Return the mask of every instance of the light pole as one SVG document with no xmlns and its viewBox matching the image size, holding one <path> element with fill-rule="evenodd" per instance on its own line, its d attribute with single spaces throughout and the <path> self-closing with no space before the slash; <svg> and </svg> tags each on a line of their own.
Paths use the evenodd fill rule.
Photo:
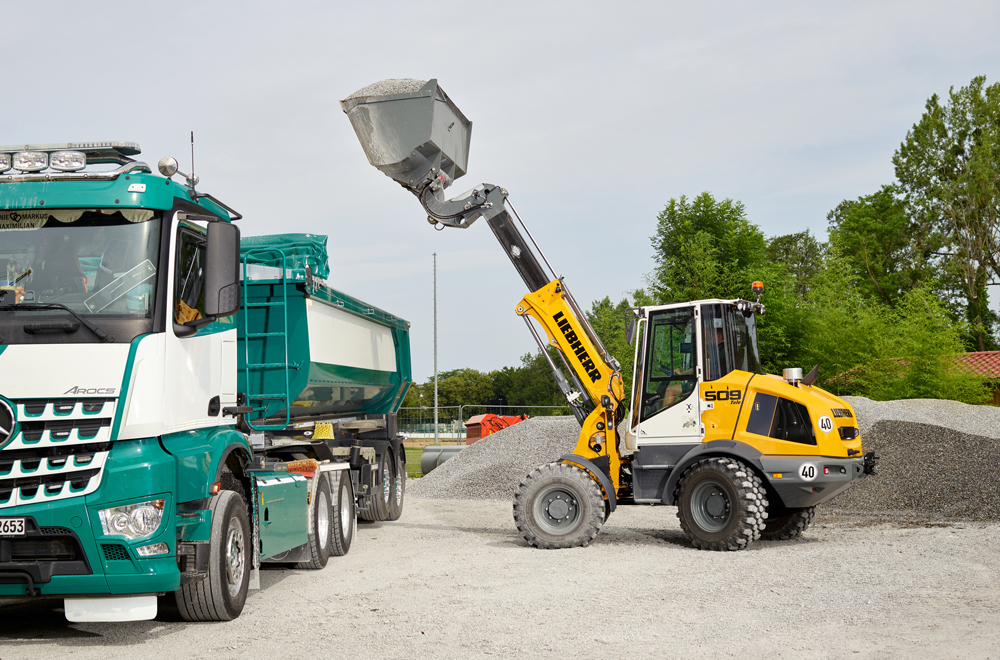
<svg viewBox="0 0 1000 660">
<path fill-rule="evenodd" d="M 433 340 L 434 344 L 433 348 L 434 356 L 434 439 L 435 445 L 439 444 L 438 415 L 438 367 L 437 332 L 436 275 L 436 253 L 433 253 Z"/>
</svg>

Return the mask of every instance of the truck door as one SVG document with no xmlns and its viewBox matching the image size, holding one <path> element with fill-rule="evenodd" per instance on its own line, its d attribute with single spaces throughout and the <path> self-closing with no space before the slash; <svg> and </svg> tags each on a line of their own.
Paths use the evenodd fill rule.
<svg viewBox="0 0 1000 660">
<path fill-rule="evenodd" d="M 698 385 L 702 377 L 698 356 L 696 325 L 699 314 L 696 307 L 680 307 L 650 313 L 646 326 L 641 369 L 637 369 L 639 381 L 635 389 L 636 395 L 633 418 L 639 420 L 632 431 L 639 444 L 666 444 L 695 442 L 702 434 L 699 412 Z"/>
</svg>

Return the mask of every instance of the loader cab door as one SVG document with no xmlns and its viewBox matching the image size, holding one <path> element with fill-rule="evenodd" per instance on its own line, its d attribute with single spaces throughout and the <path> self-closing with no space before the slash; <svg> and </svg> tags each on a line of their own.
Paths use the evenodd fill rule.
<svg viewBox="0 0 1000 660">
<path fill-rule="evenodd" d="M 697 330 L 700 314 L 697 307 L 691 306 L 649 312 L 639 356 L 637 355 L 634 387 L 631 431 L 639 444 L 667 444 L 696 442 L 702 433 L 699 417 L 698 386 L 702 379 L 702 368 L 698 361 L 699 354 Z"/>
</svg>

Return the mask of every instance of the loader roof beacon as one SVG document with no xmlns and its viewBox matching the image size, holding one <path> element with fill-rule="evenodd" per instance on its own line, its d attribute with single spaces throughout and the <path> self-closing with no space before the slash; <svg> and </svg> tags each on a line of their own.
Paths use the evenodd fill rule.
<svg viewBox="0 0 1000 660">
<path fill-rule="evenodd" d="M 435 81 L 387 80 L 362 89 L 341 103 L 371 163 L 415 195 L 436 228 L 467 228 L 480 217 L 486 221 L 530 291 L 515 307 L 546 356 L 545 347 L 557 348 L 560 364 L 550 360 L 552 372 L 582 428 L 574 451 L 524 477 L 513 503 L 515 522 L 527 542 L 544 549 L 587 545 L 619 504 L 676 504 L 681 526 L 697 549 L 740 550 L 759 538 L 786 539 L 800 535 L 811 522 L 815 508 L 874 471 L 875 456 L 864 455 L 854 413 L 846 402 L 814 386 L 817 369 L 802 377 L 800 369 L 787 369 L 783 377 L 762 374 L 759 365 L 755 318 L 765 310 L 760 302 L 763 283 L 754 283 L 755 300 L 704 300 L 636 309 L 628 330 L 636 352 L 630 411 L 625 408 L 620 364 L 604 347 L 561 277 L 557 276 L 509 202 L 506 189 L 486 182 L 447 200 L 443 190 L 466 172 L 472 125 Z M 618 425 L 628 415 L 627 434 L 619 439 Z M 619 445 L 621 440 L 634 453 L 623 458 Z M 534 319 L 545 332 L 544 340 L 529 319 Z"/>
<path fill-rule="evenodd" d="M 184 619 L 226 620 L 238 617 L 263 562 L 282 562 L 315 569 L 349 550 L 357 519 L 394 520 L 402 513 L 406 461 L 395 417 L 411 379 L 407 321 L 329 287 L 326 236 L 295 234 L 240 238 L 235 210 L 196 187 L 197 177 L 179 172 L 174 158 L 161 159 L 157 174 L 136 159 L 140 147 L 128 142 L 0 146 L 0 597 L 62 598 L 71 621 L 149 620 L 157 613 L 158 596 L 172 594 Z"/>
</svg>

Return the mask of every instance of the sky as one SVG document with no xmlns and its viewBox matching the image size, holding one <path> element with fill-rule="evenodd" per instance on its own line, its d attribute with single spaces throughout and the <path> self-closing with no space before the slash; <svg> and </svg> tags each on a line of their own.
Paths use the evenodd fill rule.
<svg viewBox="0 0 1000 660">
<path fill-rule="evenodd" d="M 514 367 L 536 345 L 513 309 L 527 291 L 484 221 L 464 230 L 433 231 L 415 197 L 369 164 L 338 101 L 370 83 L 387 78 L 436 79 L 473 125 L 468 173 L 447 191 L 455 195 L 482 182 L 502 185 L 545 254 L 583 307 L 608 295 L 615 302 L 642 285 L 654 266 L 651 242 L 657 215 L 671 198 L 706 192 L 744 202 L 748 217 L 770 237 L 807 230 L 826 240 L 827 213 L 843 200 L 870 194 L 894 179 L 891 158 L 931 96 L 966 85 L 977 75 L 1000 81 L 1000 5 L 994 1 L 912 2 L 554 2 L 219 2 L 168 3 L 76 2 L 5 3 L 1 107 L 0 145 L 99 140 L 135 140 L 150 166 L 169 154 L 190 170 L 190 130 L 196 135 L 195 167 L 200 186 L 243 214 L 243 235 L 295 232 L 328 234 L 332 286 L 410 321 L 414 377 L 423 382 L 434 370 L 432 254 L 437 253 L 438 369 Z"/>
</svg>

